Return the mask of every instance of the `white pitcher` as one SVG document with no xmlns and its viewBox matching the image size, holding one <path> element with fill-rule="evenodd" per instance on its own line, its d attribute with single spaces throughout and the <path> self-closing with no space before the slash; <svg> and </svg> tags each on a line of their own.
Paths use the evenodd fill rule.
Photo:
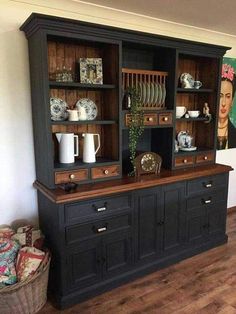
<svg viewBox="0 0 236 314">
<path fill-rule="evenodd" d="M 78 135 L 74 135 L 74 133 L 56 133 L 56 136 L 59 143 L 59 162 L 62 163 L 74 163 L 75 161 L 75 156 L 78 156 L 79 154 Z"/>
<path fill-rule="evenodd" d="M 100 147 L 100 136 L 99 134 L 85 133 L 81 135 L 84 137 L 83 154 L 83 162 L 88 163 L 92 163 L 96 162 L 96 154 L 98 151 Z M 94 137 L 97 136 L 98 140 L 98 145 L 96 149 L 95 148 Z"/>
</svg>

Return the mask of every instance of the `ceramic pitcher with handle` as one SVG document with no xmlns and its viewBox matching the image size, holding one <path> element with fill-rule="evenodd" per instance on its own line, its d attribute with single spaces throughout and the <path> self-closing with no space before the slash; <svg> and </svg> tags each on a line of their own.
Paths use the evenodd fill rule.
<svg viewBox="0 0 236 314">
<path fill-rule="evenodd" d="M 85 133 L 81 135 L 84 137 L 83 154 L 83 162 L 88 163 L 92 163 L 96 162 L 96 154 L 98 151 L 100 147 L 100 136 L 99 134 Z M 95 150 L 95 146 L 94 137 L 97 137 L 97 147 Z"/>
<path fill-rule="evenodd" d="M 56 137 L 59 143 L 59 162 L 62 163 L 74 163 L 75 161 L 75 156 L 77 156 L 79 155 L 78 136 L 79 135 L 74 135 L 74 133 L 56 133 Z"/>
</svg>

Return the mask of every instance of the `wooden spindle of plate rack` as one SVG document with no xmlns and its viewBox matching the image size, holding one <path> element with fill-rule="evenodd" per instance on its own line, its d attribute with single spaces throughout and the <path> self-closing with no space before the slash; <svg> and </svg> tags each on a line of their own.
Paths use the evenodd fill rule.
<svg viewBox="0 0 236 314">
<path fill-rule="evenodd" d="M 153 71 L 134 69 L 122 68 L 122 84 L 124 93 L 129 87 L 135 87 L 138 91 L 140 95 L 140 100 L 142 104 L 142 110 L 156 110 L 165 109 L 166 87 L 166 79 L 168 75 L 168 72 L 158 71 Z"/>
</svg>

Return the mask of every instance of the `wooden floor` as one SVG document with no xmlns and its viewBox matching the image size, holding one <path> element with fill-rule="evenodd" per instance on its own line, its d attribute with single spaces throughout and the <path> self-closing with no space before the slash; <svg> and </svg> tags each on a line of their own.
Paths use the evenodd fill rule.
<svg viewBox="0 0 236 314">
<path fill-rule="evenodd" d="M 227 230 L 229 238 L 228 244 L 219 247 L 181 262 L 177 264 L 156 272 L 106 293 L 63 311 L 56 310 L 48 301 L 44 308 L 38 313 L 42 314 L 67 313 L 90 314 L 122 314 L 120 313 L 135 314 L 151 313 L 164 314 L 168 313 L 175 314 L 212 313 L 227 314 L 236 313 L 236 210 L 228 215 Z"/>
</svg>

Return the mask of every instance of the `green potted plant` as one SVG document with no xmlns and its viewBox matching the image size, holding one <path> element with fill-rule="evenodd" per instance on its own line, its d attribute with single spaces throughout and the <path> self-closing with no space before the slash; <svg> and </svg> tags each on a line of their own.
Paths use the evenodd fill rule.
<svg viewBox="0 0 236 314">
<path fill-rule="evenodd" d="M 144 119 L 143 115 L 142 104 L 140 100 L 140 95 L 138 91 L 135 87 L 130 87 L 127 91 L 129 95 L 130 99 L 130 111 L 129 132 L 129 143 L 130 161 L 132 166 L 132 170 L 129 174 L 130 176 L 134 176 L 135 174 L 135 168 L 134 161 L 136 156 L 137 150 L 138 141 L 144 130 Z"/>
</svg>

